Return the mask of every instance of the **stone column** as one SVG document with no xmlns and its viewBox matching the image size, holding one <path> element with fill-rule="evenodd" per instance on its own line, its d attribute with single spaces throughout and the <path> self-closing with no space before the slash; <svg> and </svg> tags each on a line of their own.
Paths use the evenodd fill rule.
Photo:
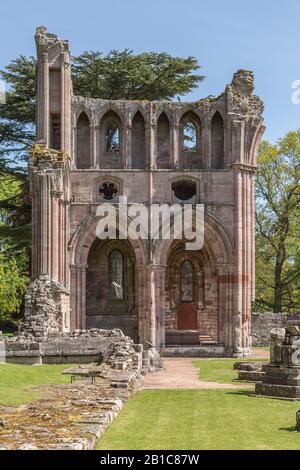
<svg viewBox="0 0 300 470">
<path fill-rule="evenodd" d="M 38 91 L 37 114 L 37 140 L 43 140 L 48 147 L 49 143 L 49 72 L 48 53 L 41 53 L 38 65 Z"/>
<path fill-rule="evenodd" d="M 31 197 L 31 208 L 32 220 L 31 218 L 32 224 L 32 246 L 31 255 L 32 259 L 31 264 L 31 280 L 35 279 L 38 275 L 38 219 L 38 195 L 37 191 L 31 191 L 30 195 Z"/>
<path fill-rule="evenodd" d="M 202 139 L 201 146 L 201 152 L 203 156 L 203 168 L 211 168 L 211 120 L 209 114 L 206 114 L 204 120 L 202 129 L 201 134 Z"/>
<path fill-rule="evenodd" d="M 126 132 L 126 147 L 125 145 L 126 151 L 126 168 L 132 168 L 132 125 L 127 125 L 125 126 Z"/>
<path fill-rule="evenodd" d="M 100 143 L 100 125 L 96 125 L 95 127 L 94 142 L 94 167 L 95 169 L 99 169 L 101 164 L 100 163 L 101 152 Z"/>
<path fill-rule="evenodd" d="M 59 253 L 60 249 L 60 234 L 61 224 L 59 210 L 58 201 L 62 194 L 61 192 L 55 191 L 50 191 L 51 201 L 51 214 L 49 214 L 52 219 L 50 236 L 51 238 L 51 261 L 50 274 L 52 278 L 56 280 L 60 280 L 60 270 L 61 254 Z"/>
<path fill-rule="evenodd" d="M 88 267 L 88 265 L 70 265 L 71 279 L 71 290 L 74 294 L 71 299 L 71 330 L 78 329 L 86 329 L 86 270 Z"/>
<path fill-rule="evenodd" d="M 77 169 L 77 127 L 75 124 L 72 129 L 72 151 L 73 157 L 71 163 L 71 169 Z"/>
<path fill-rule="evenodd" d="M 171 153 L 171 167 L 174 168 L 179 168 L 179 159 L 180 131 L 180 127 L 178 124 L 174 123 L 171 126 L 171 145 L 170 149 Z"/>
<path fill-rule="evenodd" d="M 155 114 L 155 110 L 153 108 L 153 102 L 151 105 L 150 111 L 150 115 L 148 129 L 149 151 L 149 168 L 154 170 L 157 166 L 157 123 Z"/>
<path fill-rule="evenodd" d="M 219 342 L 224 344 L 226 350 L 230 353 L 232 352 L 233 342 L 232 320 L 233 310 L 233 300 L 234 278 L 234 268 L 230 266 L 225 265 L 217 267 L 218 281 L 218 290 L 219 312 Z"/>
<path fill-rule="evenodd" d="M 145 267 L 143 274 L 144 286 L 144 299 L 145 305 L 149 305 L 144 312 L 144 340 L 154 347 L 159 348 L 164 346 L 165 342 L 165 279 L 166 267 L 158 265 L 152 264 Z"/>
<path fill-rule="evenodd" d="M 60 57 L 61 65 L 61 147 L 70 157 L 71 153 L 71 131 L 72 127 L 71 116 L 71 75 L 70 56 L 70 52 L 69 51 L 65 52 L 62 52 Z"/>
<path fill-rule="evenodd" d="M 94 125 L 90 125 L 90 164 L 89 168 L 94 169 L 96 168 L 96 157 L 97 159 L 96 152 L 96 132 L 95 127 Z"/>
</svg>

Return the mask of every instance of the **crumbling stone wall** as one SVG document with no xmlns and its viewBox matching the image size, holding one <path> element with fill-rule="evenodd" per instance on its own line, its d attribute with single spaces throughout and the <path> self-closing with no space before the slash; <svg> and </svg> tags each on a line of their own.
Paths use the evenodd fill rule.
<svg viewBox="0 0 300 470">
<path fill-rule="evenodd" d="M 295 321 L 300 321 L 300 314 L 276 313 L 269 312 L 265 313 L 252 313 L 252 342 L 253 346 L 270 346 L 270 334 L 272 329 L 277 328 L 285 328 L 290 320 Z"/>
</svg>

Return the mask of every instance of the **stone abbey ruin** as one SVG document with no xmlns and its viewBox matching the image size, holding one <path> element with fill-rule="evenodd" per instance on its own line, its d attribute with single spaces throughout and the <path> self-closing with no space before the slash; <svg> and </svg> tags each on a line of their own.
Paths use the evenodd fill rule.
<svg viewBox="0 0 300 470">
<path fill-rule="evenodd" d="M 31 152 L 29 167 L 32 203 L 32 281 L 27 292 L 25 317 L 17 342 L 40 344 L 54 338 L 100 330 L 120 330 L 136 344 L 168 354 L 195 354 L 207 356 L 244 356 L 251 352 L 251 303 L 254 298 L 255 283 L 254 228 L 254 184 L 257 148 L 264 130 L 262 114 L 264 104 L 254 93 L 253 72 L 239 69 L 221 95 L 193 102 L 137 101 L 91 99 L 73 95 L 69 44 L 40 26 L 36 32 L 37 58 L 37 141 Z M 185 240 L 166 240 L 124 239 L 120 233 L 116 240 L 100 239 L 96 236 L 97 207 L 108 202 L 114 204 L 117 210 L 120 196 L 126 196 L 129 203 L 142 203 L 150 207 L 153 203 L 205 205 L 204 247 L 200 250 L 186 251 Z M 13 358 L 17 343 L 7 342 L 7 354 Z M 23 351 L 33 346 L 21 346 Z"/>
</svg>

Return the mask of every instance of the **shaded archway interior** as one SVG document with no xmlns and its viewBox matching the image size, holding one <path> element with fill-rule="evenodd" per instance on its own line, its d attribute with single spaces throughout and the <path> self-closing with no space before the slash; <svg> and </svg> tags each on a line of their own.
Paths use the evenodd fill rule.
<svg viewBox="0 0 300 470">
<path fill-rule="evenodd" d="M 136 340 L 138 339 L 138 319 L 136 305 L 135 272 L 135 266 L 136 262 L 134 252 L 130 242 L 123 240 L 103 240 L 96 239 L 90 249 L 88 257 L 88 265 L 86 275 L 86 324 L 88 329 L 94 328 L 109 329 L 119 328 L 127 335 Z"/>
<path fill-rule="evenodd" d="M 205 247 L 199 251 L 185 251 L 185 244 L 180 241 L 175 241 L 169 251 L 167 264 L 166 283 L 166 308 L 165 317 L 166 345 L 199 345 L 202 341 L 214 343 L 218 343 L 219 337 L 218 321 L 219 315 L 218 290 L 218 277 L 216 271 L 215 259 L 211 252 Z"/>
</svg>

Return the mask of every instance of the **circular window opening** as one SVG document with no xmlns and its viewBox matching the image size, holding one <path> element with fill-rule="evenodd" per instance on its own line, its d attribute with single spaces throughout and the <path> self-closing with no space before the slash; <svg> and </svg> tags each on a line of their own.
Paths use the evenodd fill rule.
<svg viewBox="0 0 300 470">
<path fill-rule="evenodd" d="M 182 201 L 186 201 L 192 198 L 196 195 L 196 183 L 188 181 L 179 181 L 181 182 L 176 182 L 172 184 L 172 191 L 173 191 L 176 198 L 182 200 Z"/>
</svg>

